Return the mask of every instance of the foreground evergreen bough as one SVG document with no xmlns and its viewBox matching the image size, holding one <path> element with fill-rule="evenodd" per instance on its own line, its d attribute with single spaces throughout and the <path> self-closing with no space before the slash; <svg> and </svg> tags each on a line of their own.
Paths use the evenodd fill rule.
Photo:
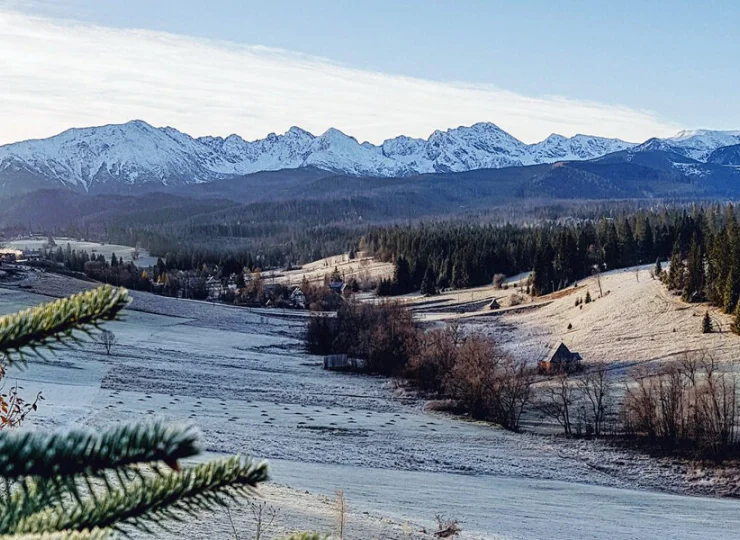
<svg viewBox="0 0 740 540">
<path fill-rule="evenodd" d="M 158 527 L 166 527 L 165 520 L 180 520 L 186 516 L 227 504 L 230 500 L 250 495 L 256 486 L 268 478 L 267 464 L 236 456 L 204 463 L 181 469 L 179 460 L 199 454 L 196 430 L 189 426 L 150 422 L 115 426 L 103 431 L 75 430 L 57 434 L 3 430 L 0 436 L 0 540 L 15 538 L 34 540 L 95 540 L 111 538 L 131 527 L 151 533 Z M 0 353 L 8 365 L 25 361 L 24 350 L 34 351 L 69 339 L 76 340 L 75 331 L 89 332 L 103 321 L 116 319 L 130 299 L 125 289 L 102 287 L 77 295 L 0 318 Z"/>
</svg>

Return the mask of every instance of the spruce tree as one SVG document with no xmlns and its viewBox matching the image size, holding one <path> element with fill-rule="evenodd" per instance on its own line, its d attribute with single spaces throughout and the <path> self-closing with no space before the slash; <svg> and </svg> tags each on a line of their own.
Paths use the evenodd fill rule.
<svg viewBox="0 0 740 540">
<path fill-rule="evenodd" d="M 706 311 L 702 321 L 702 333 L 710 333 L 713 331 L 713 327 L 711 318 L 708 311 Z"/>
<path fill-rule="evenodd" d="M 436 275 L 431 267 L 427 267 L 426 271 L 422 280 L 420 292 L 425 295 L 434 295 L 437 293 L 436 284 Z"/>
<path fill-rule="evenodd" d="M 153 534 L 152 525 L 164 527 L 164 520 L 192 517 L 199 511 L 224 506 L 229 500 L 249 495 L 257 485 L 267 479 L 267 465 L 236 456 L 183 467 L 179 461 L 199 453 L 198 435 L 193 427 L 155 422 L 140 422 L 93 430 L 79 428 L 60 433 L 4 430 L 0 433 L 0 476 L 4 481 L 4 494 L 0 499 L 0 538 L 101 540 L 114 537 L 132 527 Z M 91 334 L 101 322 L 115 319 L 130 300 L 126 290 L 106 286 L 13 314 L 0 317 L 0 354 L 8 366 L 25 364 L 28 355 L 65 341 L 78 341 L 80 332 Z"/>
<path fill-rule="evenodd" d="M 738 284 L 735 277 L 736 275 L 734 269 L 730 269 L 730 271 L 727 275 L 723 290 L 723 306 L 725 313 L 730 314 L 735 310 L 735 306 L 738 304 Z"/>
<path fill-rule="evenodd" d="M 740 334 L 740 303 L 739 301 L 735 309 L 734 314 L 733 322 L 731 326 L 731 330 L 736 334 Z"/>
<path fill-rule="evenodd" d="M 690 302 L 701 300 L 704 290 L 705 275 L 704 260 L 700 242 L 696 234 L 693 235 L 689 252 L 684 282 L 683 299 Z"/>
<path fill-rule="evenodd" d="M 680 245 L 677 239 L 674 245 L 673 251 L 671 256 L 667 282 L 668 287 L 670 290 L 674 290 L 683 288 L 684 267 L 680 251 Z"/>
<path fill-rule="evenodd" d="M 410 267 L 408 260 L 404 257 L 398 257 L 395 264 L 393 281 L 394 293 L 400 295 L 410 293 L 413 289 L 413 285 Z"/>
<path fill-rule="evenodd" d="M 661 262 L 660 258 L 657 258 L 656 260 L 654 272 L 656 277 L 660 279 L 663 273 L 662 265 Z"/>
</svg>

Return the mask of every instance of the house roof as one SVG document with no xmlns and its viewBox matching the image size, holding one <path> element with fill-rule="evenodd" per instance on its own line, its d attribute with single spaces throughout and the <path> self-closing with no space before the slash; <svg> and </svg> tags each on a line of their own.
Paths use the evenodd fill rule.
<svg viewBox="0 0 740 540">
<path fill-rule="evenodd" d="M 566 345 L 561 341 L 558 346 L 554 349 L 549 358 L 550 362 L 559 357 L 564 358 L 568 360 L 580 360 L 581 358 L 580 354 L 576 352 L 571 352 Z"/>
</svg>

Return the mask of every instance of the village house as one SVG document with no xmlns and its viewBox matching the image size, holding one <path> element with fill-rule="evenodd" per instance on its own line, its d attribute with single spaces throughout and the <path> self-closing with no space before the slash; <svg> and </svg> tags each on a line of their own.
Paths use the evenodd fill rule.
<svg viewBox="0 0 740 540">
<path fill-rule="evenodd" d="M 565 344 L 560 342 L 558 346 L 554 348 L 548 357 L 538 363 L 538 368 L 541 373 L 548 373 L 561 371 L 570 372 L 577 371 L 580 367 L 580 363 L 582 359 L 581 355 L 576 352 L 571 352 Z"/>
<path fill-rule="evenodd" d="M 206 281 L 206 289 L 208 293 L 208 300 L 213 301 L 218 300 L 223 293 L 224 289 L 220 279 L 218 279 L 214 276 L 210 276 Z"/>
<path fill-rule="evenodd" d="M 305 295 L 299 287 L 295 287 L 291 293 L 290 297 L 290 301 L 293 307 L 299 309 L 306 309 L 306 300 Z"/>
</svg>

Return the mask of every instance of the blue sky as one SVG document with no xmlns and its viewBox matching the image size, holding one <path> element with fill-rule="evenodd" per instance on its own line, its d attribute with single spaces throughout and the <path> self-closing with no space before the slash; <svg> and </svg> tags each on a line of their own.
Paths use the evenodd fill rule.
<svg viewBox="0 0 740 540">
<path fill-rule="evenodd" d="M 402 2 L 276 1 L 126 0 L 58 0 L 54 2 L 5 1 L 5 8 L 51 19 L 64 18 L 115 29 L 145 29 L 229 44 L 260 45 L 322 58 L 346 68 L 445 83 L 488 86 L 528 98 L 546 100 L 553 95 L 577 103 L 596 103 L 649 114 L 661 135 L 674 128 L 740 129 L 740 70 L 736 59 L 740 46 L 740 3 L 728 1 L 630 1 L 612 2 L 538 1 L 508 2 L 471 0 L 455 2 L 409 0 Z M 530 127 L 522 130 L 522 138 L 538 138 L 540 133 Z M 481 120 L 497 121 L 481 111 Z M 284 129 L 282 120 L 276 122 L 275 130 Z"/>
</svg>

